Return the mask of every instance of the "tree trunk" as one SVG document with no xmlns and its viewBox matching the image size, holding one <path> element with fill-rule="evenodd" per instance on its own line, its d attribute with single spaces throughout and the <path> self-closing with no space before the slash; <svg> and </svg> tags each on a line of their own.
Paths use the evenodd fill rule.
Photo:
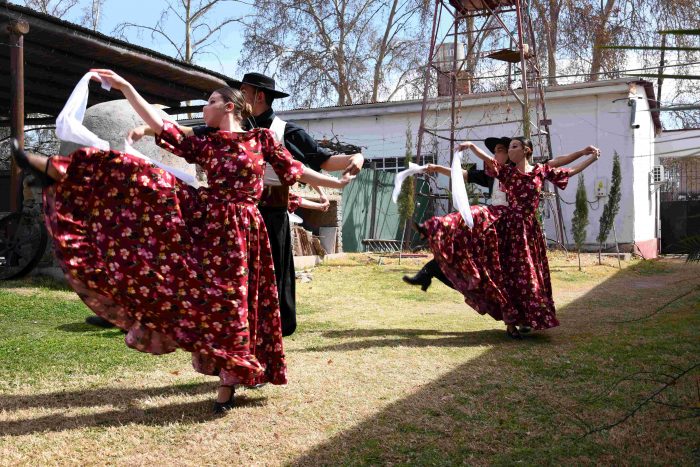
<svg viewBox="0 0 700 467">
<path fill-rule="evenodd" d="M 556 85 L 557 83 L 556 75 L 557 71 L 557 67 L 556 52 L 558 40 L 558 25 L 561 6 L 557 0 L 549 0 L 549 13 L 548 24 L 545 25 L 547 44 L 548 76 L 548 85 Z"/>
<path fill-rule="evenodd" d="M 379 49 L 374 69 L 373 84 L 371 101 L 372 103 L 377 102 L 379 89 L 381 82 L 381 70 L 383 66 L 388 44 L 389 37 L 390 37 L 398 4 L 398 0 L 394 0 L 392 3 L 391 9 L 383 37 Z"/>
<path fill-rule="evenodd" d="M 582 271 L 581 264 L 580 247 L 577 251 L 578 259 L 578 269 L 580 273 Z"/>
<path fill-rule="evenodd" d="M 607 44 L 608 36 L 607 23 L 613 8 L 615 5 L 615 0 L 607 0 L 603 9 L 600 13 L 593 42 L 591 67 L 590 76 L 590 81 L 597 81 L 599 77 L 602 68 L 603 54 L 607 52 L 605 49 L 601 49 L 600 46 Z"/>
<path fill-rule="evenodd" d="M 191 0 L 187 0 L 185 3 L 186 12 L 185 17 L 185 56 L 184 58 L 186 63 L 191 63 L 191 54 L 192 56 L 191 47 L 191 22 L 190 24 L 191 16 Z"/>
</svg>

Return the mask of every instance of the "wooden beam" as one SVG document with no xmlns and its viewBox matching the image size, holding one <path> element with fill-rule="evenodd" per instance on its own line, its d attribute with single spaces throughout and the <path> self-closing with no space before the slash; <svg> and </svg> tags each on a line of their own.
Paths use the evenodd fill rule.
<svg viewBox="0 0 700 467">
<path fill-rule="evenodd" d="M 55 126 L 56 118 L 54 117 L 35 117 L 33 118 L 25 118 L 24 122 L 26 126 Z M 2 118 L 0 121 L 0 126 L 5 128 L 11 126 L 11 120 Z"/>
<path fill-rule="evenodd" d="M 29 24 L 23 20 L 16 20 L 7 25 L 7 29 L 11 49 L 10 54 L 10 103 L 11 137 L 18 139 L 20 148 L 24 148 L 24 47 L 24 35 L 29 32 Z M 10 209 L 15 212 L 21 207 L 23 186 L 21 170 L 12 157 L 10 180 Z"/>
<path fill-rule="evenodd" d="M 672 29 L 670 30 L 663 30 L 657 32 L 660 34 L 684 35 L 700 35 L 700 29 Z"/>
<path fill-rule="evenodd" d="M 700 75 L 680 75 L 658 74 L 649 73 L 645 74 L 627 74 L 624 76 L 643 77 L 650 77 L 674 79 L 700 80 Z"/>
<path fill-rule="evenodd" d="M 44 113 L 50 115 L 58 115 L 63 105 L 59 105 L 53 106 L 39 98 L 29 96 L 25 96 L 24 101 L 25 112 L 23 112 L 23 115 L 27 113 Z M 0 99 L 7 101 L 12 99 L 12 93 L 8 90 L 0 89 Z M 12 107 L 10 110 L 12 114 Z"/>
<path fill-rule="evenodd" d="M 604 49 L 609 49 L 632 50 L 652 50 L 675 51 L 700 51 L 700 48 L 696 47 L 674 46 L 638 46 L 616 45 L 611 45 L 607 46 L 598 46 L 595 48 Z"/>
<path fill-rule="evenodd" d="M 206 94 L 198 90 L 183 90 L 165 83 L 162 79 L 151 79 L 128 69 L 122 69 L 111 64 L 96 60 L 90 60 L 82 57 L 64 53 L 56 53 L 51 50 L 33 44 L 27 47 L 27 60 L 41 65 L 50 67 L 58 72 L 54 77 L 63 74 L 73 74 L 77 70 L 81 70 L 80 77 L 91 68 L 110 68 L 131 82 L 138 91 L 150 102 L 171 106 L 176 106 L 183 100 L 200 98 Z M 76 79 L 71 87 L 78 83 Z"/>
<path fill-rule="evenodd" d="M 189 105 L 191 106 L 173 107 L 162 109 L 167 113 L 171 115 L 190 113 L 201 113 L 203 110 L 203 105 Z"/>
</svg>

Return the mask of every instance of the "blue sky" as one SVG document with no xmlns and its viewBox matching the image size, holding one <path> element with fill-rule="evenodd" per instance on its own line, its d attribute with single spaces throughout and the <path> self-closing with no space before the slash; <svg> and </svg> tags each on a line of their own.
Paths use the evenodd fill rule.
<svg viewBox="0 0 700 467">
<path fill-rule="evenodd" d="M 119 23 L 126 22 L 154 26 L 160 17 L 162 10 L 166 8 L 166 2 L 162 0 L 106 0 L 102 14 L 99 31 L 107 35 L 113 36 L 113 30 Z M 197 57 L 196 64 L 232 77 L 238 77 L 237 61 L 240 55 L 243 36 L 241 25 L 237 23 L 231 23 L 224 28 L 220 41 L 207 50 L 214 53 L 218 59 L 210 55 Z M 174 48 L 161 38 L 151 39 L 150 32 L 144 31 L 139 36 L 133 28 L 128 34 L 127 41 L 141 45 L 171 56 L 176 54 Z M 210 18 L 219 19 L 231 16 L 240 16 L 250 11 L 250 7 L 240 3 L 226 2 L 221 6 L 217 6 Z M 74 7 L 63 19 L 77 23 L 82 15 L 82 5 L 88 4 L 85 0 L 81 0 L 81 5 Z M 169 31 L 178 36 L 178 43 L 184 36 L 182 29 L 182 23 L 171 15 Z M 10 3 L 23 4 L 24 2 L 17 0 L 11 0 Z"/>
</svg>

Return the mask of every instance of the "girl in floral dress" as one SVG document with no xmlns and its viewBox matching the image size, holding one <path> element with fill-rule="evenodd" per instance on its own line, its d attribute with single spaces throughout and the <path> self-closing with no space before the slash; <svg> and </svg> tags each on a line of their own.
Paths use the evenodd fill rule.
<svg viewBox="0 0 700 467">
<path fill-rule="evenodd" d="M 199 164 L 207 174 L 209 187 L 196 190 L 184 184 L 168 172 L 129 154 L 84 147 L 67 157 L 26 154 L 15 147 L 14 155 L 19 166 L 36 173 L 46 186 L 44 204 L 47 225 L 54 240 L 56 256 L 73 288 L 94 312 L 127 331 L 126 344 L 138 350 L 158 354 L 173 352 L 177 347 L 192 353 L 195 370 L 221 378 L 214 411 L 223 412 L 233 407 L 234 385 L 283 384 L 287 382 L 275 277 L 267 233 L 257 206 L 262 190 L 265 164 L 270 163 L 282 182 L 292 185 L 297 181 L 339 188 L 350 182 L 351 175 L 339 180 L 302 168 L 265 128 L 244 132 L 239 123 L 251 111 L 240 92 L 226 87 L 213 92 L 203 110 L 205 123 L 221 130 L 202 136 L 187 135 L 176 125 L 163 119 L 128 82 L 110 70 L 93 70 L 111 87 L 122 92 L 139 115 L 156 132 L 158 144 L 190 162 Z"/>
<path fill-rule="evenodd" d="M 591 155 L 572 169 L 553 167 L 549 164 L 532 164 L 533 143 L 528 139 L 519 137 L 512 140 L 509 149 L 509 159 L 515 166 L 503 165 L 494 160 L 488 161 L 488 169 L 499 181 L 509 200 L 509 209 L 505 211 L 497 226 L 499 242 L 499 248 L 504 284 L 511 302 L 517 311 L 519 324 L 536 330 L 540 330 L 558 326 L 559 322 L 556 317 L 546 250 L 546 241 L 541 227 L 537 219 L 537 211 L 545 179 L 561 189 L 565 189 L 570 177 L 579 173 L 594 162 L 600 157 L 600 152 L 595 146 L 589 146 L 569 156 L 572 161 L 586 155 Z M 511 328 L 508 333 L 516 338 L 520 337 L 517 329 Z M 492 159 L 486 154 L 479 154 L 475 151 L 478 157 Z"/>
<path fill-rule="evenodd" d="M 508 337 L 521 338 L 516 325 L 526 326 L 536 329 L 544 329 L 558 325 L 556 320 L 547 260 L 545 239 L 536 217 L 540 194 L 545 180 L 549 180 L 562 189 L 566 187 L 569 177 L 580 172 L 600 156 L 597 148 L 590 146 L 582 150 L 556 159 L 556 164 L 531 164 L 532 142 L 520 137 L 512 139 L 508 151 L 508 157 L 515 165 L 502 164 L 470 142 L 460 143 L 459 150 L 470 149 L 483 160 L 488 174 L 497 178 L 508 200 L 508 206 L 473 206 L 474 228 L 466 228 L 459 212 L 430 219 L 418 228 L 427 239 L 442 271 L 464 296 L 467 303 L 482 315 L 487 313 L 495 319 L 504 321 Z M 593 156 L 572 169 L 561 169 L 557 167 L 588 154 Z"/>
</svg>

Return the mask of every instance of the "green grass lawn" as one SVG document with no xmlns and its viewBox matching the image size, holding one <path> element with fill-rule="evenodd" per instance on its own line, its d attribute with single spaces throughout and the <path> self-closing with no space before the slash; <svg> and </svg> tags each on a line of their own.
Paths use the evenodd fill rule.
<svg viewBox="0 0 700 467">
<path fill-rule="evenodd" d="M 700 363 L 700 265 L 671 261 L 631 261 L 616 269 L 616 261 L 599 266 L 587 255 L 583 272 L 578 271 L 576 258 L 554 254 L 550 261 L 561 327 L 533 334 L 520 343 L 506 338 L 503 325 L 468 308 L 457 293 L 436 282 L 427 293 L 401 283 L 401 274 L 415 272 L 425 260 L 377 261 L 361 254 L 316 267 L 311 282 L 297 284 L 300 326 L 295 336 L 285 339 L 290 385 L 239 392 L 239 407 L 221 419 L 209 413 L 217 380 L 194 373 L 185 352 L 156 357 L 127 349 L 118 330 L 99 330 L 82 323 L 89 312 L 73 292 L 45 278 L 0 284 L 0 464 L 139 464 L 355 465 L 554 464 L 687 465 L 700 463 L 700 368 L 696 367 L 613 428 L 586 433 L 618 422 L 682 371 Z"/>
</svg>

